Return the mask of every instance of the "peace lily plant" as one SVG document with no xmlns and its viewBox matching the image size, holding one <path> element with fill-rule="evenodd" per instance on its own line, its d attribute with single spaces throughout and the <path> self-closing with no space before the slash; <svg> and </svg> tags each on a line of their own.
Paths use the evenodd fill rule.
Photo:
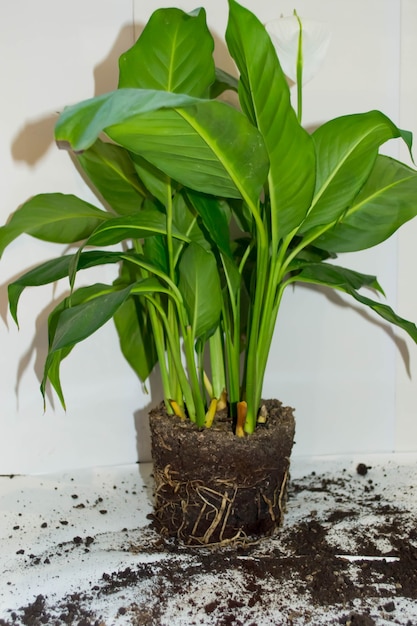
<svg viewBox="0 0 417 626">
<path fill-rule="evenodd" d="M 226 38 L 227 46 L 241 76 L 237 80 L 214 66 L 213 55 L 214 43 L 201 8 L 188 14 L 176 8 L 156 10 L 134 46 L 121 56 L 118 89 L 65 108 L 56 123 L 55 135 L 58 146 L 70 151 L 75 164 L 102 202 L 97 207 L 73 195 L 54 193 L 37 195 L 23 204 L 0 230 L 0 251 L 24 232 L 43 240 L 76 246 L 74 251 L 37 266 L 9 285 L 10 312 L 16 321 L 19 297 L 26 287 L 47 284 L 68 277 L 70 290 L 49 316 L 49 345 L 41 388 L 44 395 L 48 379 L 64 405 L 59 366 L 72 349 L 113 317 L 124 356 L 143 382 L 159 363 L 166 409 L 205 428 L 211 426 L 216 410 L 229 405 L 237 435 L 251 434 L 262 417 L 261 398 L 265 369 L 281 300 L 286 288 L 296 283 L 311 283 L 342 291 L 405 331 L 417 342 L 417 328 L 371 294 L 383 293 L 376 278 L 335 264 L 336 254 L 362 250 L 381 243 L 417 213 L 417 172 L 378 151 L 389 139 L 400 138 L 411 150 L 411 138 L 378 110 L 334 118 L 310 134 L 301 125 L 301 98 L 296 112 L 292 106 L 288 84 L 267 30 L 249 10 L 230 0 Z M 80 286 L 77 279 L 84 269 L 117 263 L 120 272 L 113 284 L 96 283 Z M 300 88 L 303 65 L 303 26 L 298 17 L 296 80 Z M 239 107 L 233 107 L 221 99 L 226 89 L 238 92 Z"/>
</svg>

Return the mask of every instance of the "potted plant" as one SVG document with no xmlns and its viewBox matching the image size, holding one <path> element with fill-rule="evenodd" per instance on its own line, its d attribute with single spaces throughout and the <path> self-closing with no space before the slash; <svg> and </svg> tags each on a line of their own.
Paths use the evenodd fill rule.
<svg viewBox="0 0 417 626">
<path fill-rule="evenodd" d="M 299 20 L 297 72 L 298 111 L 292 107 L 289 88 L 268 31 L 250 11 L 230 0 L 226 42 L 240 74 L 239 81 L 215 67 L 212 55 L 214 46 L 202 8 L 189 14 L 174 8 L 156 10 L 134 46 L 120 57 L 120 83 L 114 91 L 65 108 L 54 129 L 58 147 L 70 150 L 74 163 L 103 203 L 100 209 L 70 194 L 39 194 L 23 204 L 0 230 L 0 252 L 22 232 L 58 244 L 76 244 L 76 250 L 37 266 L 9 285 L 10 312 L 16 321 L 19 297 L 26 287 L 47 284 L 67 276 L 71 290 L 48 317 L 49 343 L 41 390 L 44 395 L 49 380 L 64 405 L 59 366 L 75 346 L 113 317 L 124 356 L 143 382 L 158 363 L 164 391 L 164 403 L 150 413 L 155 473 L 155 520 L 162 532 L 198 544 L 235 541 L 272 532 L 282 520 L 294 426 L 293 410 L 276 401 L 262 401 L 262 384 L 283 290 L 299 281 L 342 291 L 417 339 L 417 327 L 362 290 L 384 294 L 376 278 L 335 264 L 336 253 L 358 251 L 381 243 L 417 213 L 417 172 L 378 151 L 389 139 L 400 138 L 411 148 L 411 137 L 378 111 L 343 116 L 325 123 L 310 134 L 301 125 L 301 93 L 303 29 Z M 117 263 L 120 272 L 113 284 L 98 283 L 77 287 L 77 277 L 83 269 Z M 240 105 L 235 108 L 221 99 L 225 90 L 237 91 Z"/>
</svg>

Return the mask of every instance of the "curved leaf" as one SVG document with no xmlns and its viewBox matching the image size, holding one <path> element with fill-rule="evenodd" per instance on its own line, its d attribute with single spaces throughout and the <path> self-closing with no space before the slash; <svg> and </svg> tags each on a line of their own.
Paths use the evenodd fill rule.
<svg viewBox="0 0 417 626">
<path fill-rule="evenodd" d="M 178 8 L 157 9 L 152 15 L 134 46 L 120 56 L 119 63 L 120 73 L 119 88 L 133 87 L 137 88 L 156 89 L 187 94 L 198 97 L 208 96 L 209 87 L 215 80 L 214 62 L 212 57 L 214 42 L 206 24 L 205 9 L 198 9 L 189 15 Z"/>
<path fill-rule="evenodd" d="M 164 206 L 172 193 L 171 189 L 172 185 L 169 177 L 153 165 L 140 156 L 131 152 L 129 152 L 136 171 L 140 179 L 144 184 L 149 192 Z"/>
<path fill-rule="evenodd" d="M 77 256 L 78 258 L 77 270 L 87 269 L 87 268 L 109 263 L 117 263 L 120 259 L 120 253 L 116 252 L 88 251 L 79 255 L 66 255 L 43 263 L 21 276 L 15 281 L 8 286 L 9 305 L 11 314 L 17 324 L 17 308 L 20 296 L 23 291 L 26 287 L 43 285 L 52 283 L 65 277 L 69 277 L 72 263 Z"/>
<path fill-rule="evenodd" d="M 103 130 L 116 142 L 135 153 L 140 155 L 175 180 L 198 191 L 231 197 L 243 197 L 256 205 L 268 171 L 268 158 L 262 137 L 243 114 L 222 102 L 194 98 L 162 91 L 130 89 L 121 89 L 64 109 L 56 126 L 55 133 L 58 145 L 78 151 L 88 148 Z"/>
<path fill-rule="evenodd" d="M 228 90 L 236 92 L 238 91 L 238 79 L 234 76 L 233 76 L 219 68 L 215 67 L 215 81 L 211 87 L 210 92 L 210 98 L 216 98 L 223 93 Z"/>
<path fill-rule="evenodd" d="M 375 277 L 366 275 L 339 267 L 322 264 L 314 264 L 306 267 L 296 276 L 295 281 L 318 284 L 340 290 L 351 296 L 357 301 L 371 309 L 386 321 L 397 326 L 406 331 L 415 342 L 417 342 L 417 328 L 415 324 L 397 315 L 391 307 L 369 298 L 358 293 L 357 289 L 364 286 L 370 287 L 382 293 L 383 293 Z"/>
<path fill-rule="evenodd" d="M 97 139 L 102 131 L 107 127 L 124 122 L 128 118 L 160 109 L 164 107 L 173 107 L 190 106 L 199 100 L 184 94 L 175 94 L 158 90 L 125 88 L 85 100 L 73 105 L 65 107 L 59 117 L 55 126 L 55 137 L 58 147 L 80 152 L 90 147 Z"/>
<path fill-rule="evenodd" d="M 233 0 L 229 0 L 230 10 L 226 38 L 229 49 L 236 62 L 241 74 L 239 93 L 242 106 L 248 116 L 259 129 L 263 137 L 270 161 L 269 182 L 269 191 L 271 200 L 272 222 L 276 239 L 284 237 L 300 224 L 307 212 L 313 195 L 315 180 L 315 154 L 312 139 L 299 123 L 291 105 L 289 88 L 276 55 L 275 49 L 265 28 L 253 14 Z"/>
<path fill-rule="evenodd" d="M 148 194 L 138 177 L 133 163 L 127 151 L 119 146 L 98 139 L 89 149 L 75 156 L 78 163 L 100 195 L 116 213 L 123 215 L 134 213 L 140 209 L 144 199 Z"/>
<path fill-rule="evenodd" d="M 221 288 L 216 261 L 214 255 L 195 243 L 191 243 L 184 252 L 179 265 L 179 287 L 188 315 L 189 323 L 192 328 L 193 339 L 212 333 L 219 322 L 222 304 Z"/>
<path fill-rule="evenodd" d="M 315 241 L 316 246 L 336 252 L 350 252 L 365 249 L 376 245 L 387 239 L 403 224 L 417 215 L 417 172 L 403 164 L 391 158 L 379 155 L 369 178 L 344 215 L 334 227 Z"/>
<path fill-rule="evenodd" d="M 240 112 L 221 102 L 215 101 L 200 101 L 193 106 L 175 109 L 164 109 L 127 119 L 121 124 L 106 128 L 106 132 L 110 138 L 141 156 L 175 180 L 192 189 L 214 195 L 236 198 L 243 197 L 256 205 L 268 172 L 268 159 L 261 135 Z"/>
<path fill-rule="evenodd" d="M 71 347 L 89 337 L 108 321 L 130 294 L 130 287 L 123 289 L 117 289 L 113 287 L 102 285 L 98 293 L 81 303 L 64 309 L 61 313 L 55 329 L 50 348 L 50 353 L 63 348 Z"/>
<path fill-rule="evenodd" d="M 71 194 L 51 193 L 49 194 L 40 194 L 33 197 L 21 206 L 12 216 L 9 222 L 4 226 L 0 227 L 0 257 L 6 247 L 16 238 L 25 232 L 39 239 L 56 243 L 71 243 L 82 240 L 90 235 L 98 225 L 106 221 L 110 216 L 105 212 Z"/>
<path fill-rule="evenodd" d="M 152 236 L 156 234 L 166 234 L 166 217 L 157 210 L 147 209 L 136 214 L 124 217 L 119 217 L 108 220 L 106 223 L 98 227 L 87 240 L 86 245 L 102 246 L 113 245 L 125 239 L 137 239 Z M 173 236 L 179 239 L 187 242 L 189 238 L 173 227 Z"/>
<path fill-rule="evenodd" d="M 138 298 L 129 297 L 118 309 L 114 315 L 114 322 L 118 335 L 122 352 L 124 357 L 142 382 L 146 381 L 153 369 L 157 361 L 157 354 L 149 317 L 146 306 L 142 305 Z"/>
<path fill-rule="evenodd" d="M 345 116 L 334 119 L 319 127 L 313 134 L 317 157 L 317 174 L 316 187 L 313 201 L 307 217 L 299 230 L 300 233 L 305 233 L 318 226 L 332 224 L 343 214 L 368 178 L 377 157 L 379 147 L 388 140 L 396 137 L 405 136 L 385 115 L 378 111 L 372 111 L 365 113 Z"/>
<path fill-rule="evenodd" d="M 157 279 L 149 278 L 132 284 L 120 289 L 119 287 L 97 283 L 77 290 L 69 297 L 65 299 L 55 308 L 50 317 L 49 323 L 50 341 L 49 353 L 66 348 L 71 347 L 84 340 L 93 334 L 114 316 L 116 312 L 122 304 L 133 293 L 137 295 L 160 291 L 166 293 L 167 289 L 162 287 Z"/>
<path fill-rule="evenodd" d="M 357 290 L 363 287 L 369 287 L 383 294 L 383 292 L 375 276 L 365 274 L 339 266 L 325 263 L 306 263 L 301 271 L 297 273 L 292 282 L 306 282 L 323 285 L 342 290 L 351 289 Z"/>
<path fill-rule="evenodd" d="M 133 291 L 137 294 L 144 293 L 153 293 L 158 290 L 165 291 L 156 279 L 145 279 L 121 289 L 114 286 L 102 284 L 97 284 L 82 288 L 76 291 L 69 297 L 60 302 L 51 314 L 48 321 L 49 339 L 49 351 L 45 362 L 43 379 L 41 385 L 42 394 L 45 395 L 46 382 L 49 378 L 52 383 L 64 407 L 65 407 L 59 376 L 59 365 L 63 358 L 68 355 L 73 347 L 93 334 L 114 316 Z"/>
<path fill-rule="evenodd" d="M 187 197 L 199 215 L 212 240 L 221 251 L 228 256 L 232 256 L 230 241 L 230 237 L 229 224 L 231 215 L 230 208 L 226 206 L 225 202 L 221 202 L 218 198 L 187 190 L 186 193 Z"/>
</svg>

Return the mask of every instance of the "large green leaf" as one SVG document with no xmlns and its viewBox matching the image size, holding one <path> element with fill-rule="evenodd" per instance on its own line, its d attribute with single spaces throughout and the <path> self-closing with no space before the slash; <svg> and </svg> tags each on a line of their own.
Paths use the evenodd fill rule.
<svg viewBox="0 0 417 626">
<path fill-rule="evenodd" d="M 271 219 L 276 238 L 283 237 L 299 226 L 306 214 L 313 195 L 315 180 L 315 154 L 312 139 L 299 123 L 291 105 L 289 89 L 269 36 L 264 27 L 252 13 L 233 0 L 229 0 L 229 19 L 226 38 L 229 49 L 236 62 L 241 74 L 239 93 L 242 106 L 262 134 L 267 149 L 270 162 L 269 181 L 269 190 L 273 214 Z"/>
<path fill-rule="evenodd" d="M 58 121 L 55 132 L 58 145 L 78 151 L 88 148 L 103 130 L 117 143 L 140 155 L 175 180 L 198 191 L 231 197 L 242 197 L 256 205 L 268 171 L 268 158 L 262 137 L 243 114 L 222 102 L 199 99 L 173 93 L 151 90 L 121 89 L 65 109 Z"/>
<path fill-rule="evenodd" d="M 398 137 L 406 137 L 385 115 L 378 111 L 371 111 L 366 113 L 344 116 L 330 121 L 318 128 L 313 134 L 317 157 L 317 178 L 314 198 L 308 215 L 300 229 L 300 233 L 306 233 L 314 228 L 332 224 L 338 219 L 348 207 L 367 179 L 373 167 L 377 157 L 379 147 L 390 139 Z"/>
<path fill-rule="evenodd" d="M 100 195 L 116 213 L 123 215 L 134 213 L 141 207 L 147 192 L 140 180 L 128 152 L 119 146 L 98 139 L 89 149 L 75 156 L 78 163 Z"/>
<path fill-rule="evenodd" d="M 378 244 L 390 237 L 400 226 L 417 215 L 417 172 L 394 159 L 385 156 L 379 155 L 369 178 L 349 208 L 333 228 L 315 241 L 316 246 L 336 252 L 350 252 L 368 248 Z"/>
<path fill-rule="evenodd" d="M 257 204 L 268 169 L 268 159 L 261 135 L 240 112 L 221 102 L 215 101 L 201 101 L 194 106 L 175 109 L 164 109 L 131 118 L 118 125 L 106 128 L 106 132 L 111 139 L 142 156 L 173 179 L 192 189 L 214 195 L 235 198 L 243 197 L 252 203 Z"/>
<path fill-rule="evenodd" d="M 58 193 L 42 194 L 33 197 L 21 206 L 12 216 L 9 222 L 4 226 L 0 227 L 0 257 L 8 244 L 24 232 L 40 239 L 56 243 L 72 243 L 88 237 L 98 225 L 109 219 L 110 215 L 75 196 Z"/>
<path fill-rule="evenodd" d="M 212 55 L 214 47 L 213 39 L 206 25 L 205 9 L 198 9 L 189 15 L 176 7 L 156 10 L 152 15 L 134 46 L 120 57 L 119 62 L 120 71 L 119 88 L 129 87 L 164 90 L 179 93 L 184 93 L 198 97 L 208 96 L 209 87 L 215 81 L 215 70 Z"/>
<path fill-rule="evenodd" d="M 75 152 L 80 152 L 90 147 L 97 139 L 102 131 L 107 127 L 124 122 L 128 118 L 160 109 L 164 107 L 174 107 L 189 106 L 195 103 L 198 99 L 182 94 L 169 93 L 158 90 L 125 88 L 85 100 L 73 105 L 65 107 L 59 117 L 55 127 L 55 137 L 59 147 L 71 149 Z"/>
<path fill-rule="evenodd" d="M 295 278 L 296 281 L 317 284 L 337 289 L 346 293 L 362 304 L 366 306 L 372 310 L 385 320 L 405 330 L 416 343 L 417 341 L 417 328 L 415 324 L 397 315 L 389 306 L 369 298 L 356 291 L 362 287 L 370 287 L 382 292 L 375 277 L 358 273 L 344 268 L 323 264 L 311 264 L 303 269 Z"/>
<path fill-rule="evenodd" d="M 187 248 L 181 258 L 179 266 L 179 287 L 188 315 L 194 339 L 212 333 L 219 322 L 222 304 L 221 288 L 216 261 L 214 255 L 195 243 L 191 243 Z"/>
</svg>

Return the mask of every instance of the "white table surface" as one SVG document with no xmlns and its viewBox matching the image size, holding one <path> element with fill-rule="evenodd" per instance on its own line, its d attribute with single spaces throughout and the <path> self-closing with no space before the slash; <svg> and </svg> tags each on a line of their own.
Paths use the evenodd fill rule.
<svg viewBox="0 0 417 626">
<path fill-rule="evenodd" d="M 152 567 L 171 558 L 169 550 L 148 550 L 146 546 L 158 543 L 158 536 L 149 527 L 147 516 L 152 510 L 152 466 L 148 464 L 86 469 L 51 475 L 0 477 L 0 622 L 21 624 L 22 614 L 19 610 L 41 594 L 53 605 L 71 593 L 87 591 L 103 582 L 103 572 L 117 572 L 146 562 Z M 292 463 L 292 481 L 300 486 L 314 474 L 319 482 L 323 476 L 345 476 L 354 492 L 361 493 L 370 479 L 385 501 L 393 501 L 412 520 L 417 520 L 417 454 L 334 458 L 295 458 Z M 89 599 L 88 608 L 99 616 L 97 624 L 109 626 L 138 623 L 133 621 L 131 615 L 118 613 L 118 607 L 140 602 L 147 595 L 152 603 L 152 583 L 144 580 L 139 584 L 111 595 Z M 324 498 L 321 492 L 299 489 L 290 496 L 285 527 L 290 528 L 302 520 L 331 510 L 338 498 L 336 491 Z M 203 586 L 195 587 L 193 581 L 184 580 L 184 598 L 170 598 L 156 622 L 149 618 L 148 624 L 173 626 L 191 623 L 184 613 L 185 597 L 190 593 L 196 599 Z M 399 599 L 394 616 L 379 614 L 381 624 L 409 624 L 417 624 L 417 606 L 407 599 Z M 262 616 L 256 615 L 257 626 L 289 624 L 289 613 L 281 606 L 275 610 L 271 595 L 270 609 Z M 331 609 L 316 611 L 314 623 L 299 617 L 290 623 L 336 624 L 337 611 L 331 621 Z M 204 599 L 196 603 L 192 624 L 216 624 L 215 617 L 201 609 L 204 605 Z M 227 593 L 220 581 L 213 580 L 206 586 L 208 602 L 213 595 Z M 349 546 L 349 525 L 338 527 L 341 555 Z M 364 508 L 357 523 L 372 525 L 372 515 Z M 355 471 L 359 461 L 373 468 L 362 478 Z M 197 564 L 199 557 L 197 551 L 194 556 L 176 554 L 174 566 L 178 568 L 182 558 L 194 558 Z M 243 607 L 241 619 L 231 623 L 249 624 Z M 370 606 L 369 611 L 378 609 Z"/>
</svg>

